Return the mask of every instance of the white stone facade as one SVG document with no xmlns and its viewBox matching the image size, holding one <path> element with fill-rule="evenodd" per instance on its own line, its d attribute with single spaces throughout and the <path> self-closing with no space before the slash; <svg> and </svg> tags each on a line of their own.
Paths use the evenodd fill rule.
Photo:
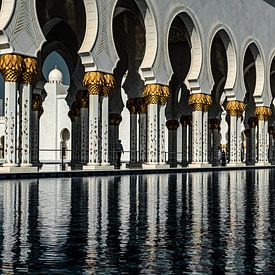
<svg viewBox="0 0 275 275">
<path fill-rule="evenodd" d="M 255 164 L 264 165 L 275 161 L 273 151 L 275 135 L 273 114 L 275 93 L 275 4 L 266 0 L 209 0 L 205 1 L 183 0 L 72 0 L 69 4 L 64 1 L 55 1 L 50 4 L 46 1 L 3 0 L 0 12 L 0 58 L 0 69 L 5 81 L 4 114 L 4 133 L 0 133 L 6 139 L 3 143 L 5 166 L 20 166 L 60 160 L 60 135 L 67 128 L 70 138 L 65 142 L 69 153 L 65 157 L 71 161 L 72 167 L 82 167 L 86 169 L 103 168 L 115 163 L 114 145 L 119 137 L 125 146 L 124 162 L 145 167 L 154 167 L 168 163 L 172 166 L 190 166 L 220 165 L 223 150 L 230 165 Z M 46 58 L 52 51 L 56 51 L 64 58 L 70 73 L 70 87 L 65 87 L 57 74 L 45 85 L 45 78 L 28 66 L 27 57 L 37 61 L 37 66 L 41 68 Z M 12 55 L 18 57 L 17 66 L 11 66 Z M 22 74 L 31 74 L 26 83 L 22 83 Z M 125 107 L 128 99 L 132 102 L 129 110 Z M 34 142 L 37 138 L 35 133 L 39 133 L 39 142 Z M 45 154 L 44 149 L 53 150 Z"/>
</svg>

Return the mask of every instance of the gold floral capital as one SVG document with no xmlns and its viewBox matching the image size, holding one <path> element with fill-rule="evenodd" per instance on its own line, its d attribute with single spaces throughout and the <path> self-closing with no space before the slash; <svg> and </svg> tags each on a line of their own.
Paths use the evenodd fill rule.
<svg viewBox="0 0 275 275">
<path fill-rule="evenodd" d="M 167 126 L 168 130 L 177 130 L 179 126 L 179 124 L 178 120 L 168 120 L 166 123 L 166 128 Z"/>
<path fill-rule="evenodd" d="M 143 114 L 147 113 L 147 104 L 146 99 L 147 98 L 143 97 L 139 99 L 138 106 L 138 113 Z"/>
<path fill-rule="evenodd" d="M 232 116 L 236 116 L 240 117 L 242 116 L 245 109 L 245 104 L 243 102 L 239 101 L 235 101 L 237 100 L 233 101 L 228 101 L 226 107 L 226 109 L 229 115 Z"/>
<path fill-rule="evenodd" d="M 119 114 L 110 114 L 109 117 L 109 122 L 111 126 L 119 126 L 119 124 L 120 124 L 122 120 L 122 116 Z"/>
<path fill-rule="evenodd" d="M 103 91 L 102 89 L 103 96 L 109 96 L 110 92 L 114 89 L 115 85 L 115 79 L 113 75 L 109 74 L 105 74 L 104 77 L 104 79 L 105 83 L 104 81 Z"/>
<path fill-rule="evenodd" d="M 180 122 L 184 128 L 185 127 L 186 127 L 192 123 L 192 116 L 181 116 L 180 118 Z"/>
<path fill-rule="evenodd" d="M 209 122 L 210 129 L 212 129 L 212 130 L 216 129 L 220 130 L 220 120 L 218 119 L 210 119 Z"/>
<path fill-rule="evenodd" d="M 32 84 L 33 81 L 36 76 L 37 76 L 38 72 L 38 65 L 36 59 L 32 58 L 24 58 L 24 64 L 21 81 L 22 84 Z"/>
<path fill-rule="evenodd" d="M 201 94 L 191 94 L 189 98 L 189 102 L 188 102 L 191 107 L 192 107 L 194 111 L 201 111 L 208 112 L 209 109 L 212 104 L 212 98 L 210 95 L 199 93 Z"/>
<path fill-rule="evenodd" d="M 21 75 L 23 71 L 24 62 L 22 57 L 20 55 L 10 54 L 0 55 L 0 72 L 1 72 L 5 82 L 19 82 Z"/>
<path fill-rule="evenodd" d="M 105 82 L 104 74 L 100 72 L 86 72 L 84 76 L 83 85 L 87 87 L 89 95 L 100 95 L 103 89 Z"/>
<path fill-rule="evenodd" d="M 164 105 L 167 103 L 169 96 L 169 87 L 167 86 L 163 86 L 159 84 L 148 84 L 150 85 L 146 85 L 143 92 L 143 97 L 145 97 L 148 105 L 151 104 L 157 104 Z"/>
<path fill-rule="evenodd" d="M 269 120 L 269 119 L 272 114 L 271 108 L 270 107 L 260 106 L 261 107 L 256 107 L 255 113 L 258 118 L 258 120 Z"/>
<path fill-rule="evenodd" d="M 37 94 L 33 94 L 32 97 L 32 111 L 36 112 L 35 111 L 41 112 L 42 106 L 42 100 L 41 96 Z"/>
<path fill-rule="evenodd" d="M 136 114 L 138 113 L 139 101 L 138 103 L 139 99 L 140 98 L 129 98 L 127 101 L 126 106 L 130 113 L 131 114 Z"/>
<path fill-rule="evenodd" d="M 77 101 L 80 109 L 87 109 L 89 105 L 89 101 L 87 92 L 85 91 L 79 91 L 77 94 Z"/>
</svg>

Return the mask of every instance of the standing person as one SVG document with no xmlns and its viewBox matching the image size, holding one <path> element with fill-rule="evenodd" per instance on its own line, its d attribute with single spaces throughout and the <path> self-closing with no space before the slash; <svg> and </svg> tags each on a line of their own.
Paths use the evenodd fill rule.
<svg viewBox="0 0 275 275">
<path fill-rule="evenodd" d="M 124 150 L 122 144 L 121 145 L 121 140 L 118 140 L 118 141 L 115 148 L 117 155 L 117 168 L 120 168 L 121 164 L 121 156 L 122 152 L 124 155 Z"/>
</svg>

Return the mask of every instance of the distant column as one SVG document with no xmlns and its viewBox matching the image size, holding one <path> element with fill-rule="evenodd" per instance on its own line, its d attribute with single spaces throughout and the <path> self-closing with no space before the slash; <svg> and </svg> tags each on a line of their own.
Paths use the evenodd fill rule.
<svg viewBox="0 0 275 275">
<path fill-rule="evenodd" d="M 38 94 L 33 94 L 32 99 L 32 113 L 31 117 L 32 122 L 31 141 L 31 162 L 34 166 L 38 166 L 40 165 L 39 158 L 39 134 L 40 130 L 39 129 L 39 124 L 40 126 L 39 120 L 44 111 L 42 105 L 42 99 L 40 95 Z"/>
<path fill-rule="evenodd" d="M 249 164 L 250 158 L 250 130 L 248 127 L 246 130 L 245 128 L 244 135 L 245 133 L 246 143 L 245 151 L 246 157 L 246 164 Z"/>
<path fill-rule="evenodd" d="M 273 164 L 274 160 L 273 158 L 274 144 L 274 137 L 273 139 L 274 133 L 274 128 L 273 126 L 269 126 L 268 128 L 269 138 L 269 150 L 268 154 L 269 162 Z"/>
<path fill-rule="evenodd" d="M 127 101 L 127 102 L 126 106 L 130 113 L 130 165 L 136 165 L 137 163 L 137 126 L 138 106 L 138 98 L 129 98 Z"/>
<path fill-rule="evenodd" d="M 256 159 L 256 127 L 258 123 L 258 121 L 257 117 L 250 117 L 249 120 L 249 132 L 250 130 L 249 139 L 249 143 L 248 150 L 249 148 L 249 153 L 247 161 L 248 166 L 249 165 L 255 165 Z"/>
<path fill-rule="evenodd" d="M 211 121 L 210 119 L 210 124 L 212 132 L 213 141 L 212 154 L 212 165 L 214 166 L 218 166 L 220 163 L 219 155 L 220 145 L 220 120 L 218 119 L 212 119 Z"/>
<path fill-rule="evenodd" d="M 89 119 L 88 112 L 88 95 L 87 91 L 79 91 L 77 94 L 77 99 L 78 105 L 80 109 L 80 114 L 81 136 L 80 140 L 81 146 L 81 162 L 83 165 L 87 164 L 88 160 L 88 143 L 89 139 L 88 124 L 89 126 L 88 119 Z"/>
<path fill-rule="evenodd" d="M 166 126 L 168 129 L 168 165 L 169 163 L 171 167 L 176 167 L 177 165 L 177 130 L 179 126 L 179 122 L 176 120 L 170 120 L 166 122 Z"/>
<path fill-rule="evenodd" d="M 185 167 L 188 165 L 188 154 L 187 156 L 188 150 L 188 122 L 190 119 L 190 117 L 188 116 L 181 116 L 180 121 L 180 122 L 182 126 L 182 166 Z"/>
<path fill-rule="evenodd" d="M 110 163 L 111 165 L 115 165 L 116 161 L 116 155 L 115 148 L 117 141 L 118 143 L 119 135 L 119 126 L 122 120 L 122 118 L 120 114 L 110 114 L 109 117 L 109 123 L 110 127 L 109 136 L 109 155 Z"/>
<path fill-rule="evenodd" d="M 147 127 L 147 106 L 146 99 L 144 98 L 140 98 L 139 102 L 139 106 L 138 110 L 139 114 L 139 156 L 139 163 L 143 164 L 144 163 L 147 161 L 147 131 L 146 133 Z"/>
</svg>

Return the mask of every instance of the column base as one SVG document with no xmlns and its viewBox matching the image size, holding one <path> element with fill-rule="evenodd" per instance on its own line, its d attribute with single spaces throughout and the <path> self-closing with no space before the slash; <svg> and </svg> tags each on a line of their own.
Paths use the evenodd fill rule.
<svg viewBox="0 0 275 275">
<path fill-rule="evenodd" d="M 9 167 L 5 166 L 7 167 L 0 167 L 0 174 L 8 173 L 12 174 L 19 173 L 34 173 L 38 172 L 38 168 L 36 167 Z"/>
<path fill-rule="evenodd" d="M 209 163 L 198 163 L 194 162 L 196 163 L 192 163 L 188 165 L 188 168 L 209 168 L 213 166 Z"/>
<path fill-rule="evenodd" d="M 89 163 L 88 165 L 83 166 L 83 168 L 82 169 L 86 171 L 91 170 L 114 170 L 114 166 L 113 166 L 109 164 L 102 164 L 104 165 L 98 164 L 93 164 Z"/>
<path fill-rule="evenodd" d="M 255 166 L 271 166 L 271 163 L 267 162 L 259 162 L 255 163 Z"/>
<path fill-rule="evenodd" d="M 231 162 L 230 164 L 230 162 L 225 165 L 228 167 L 241 167 L 246 166 L 246 164 L 241 162 Z"/>
<path fill-rule="evenodd" d="M 169 169 L 170 167 L 170 165 L 157 163 L 144 163 L 146 164 L 142 164 L 142 169 Z"/>
<path fill-rule="evenodd" d="M 34 166 L 30 163 L 21 163 L 20 166 L 23 167 L 31 167 Z"/>
</svg>

